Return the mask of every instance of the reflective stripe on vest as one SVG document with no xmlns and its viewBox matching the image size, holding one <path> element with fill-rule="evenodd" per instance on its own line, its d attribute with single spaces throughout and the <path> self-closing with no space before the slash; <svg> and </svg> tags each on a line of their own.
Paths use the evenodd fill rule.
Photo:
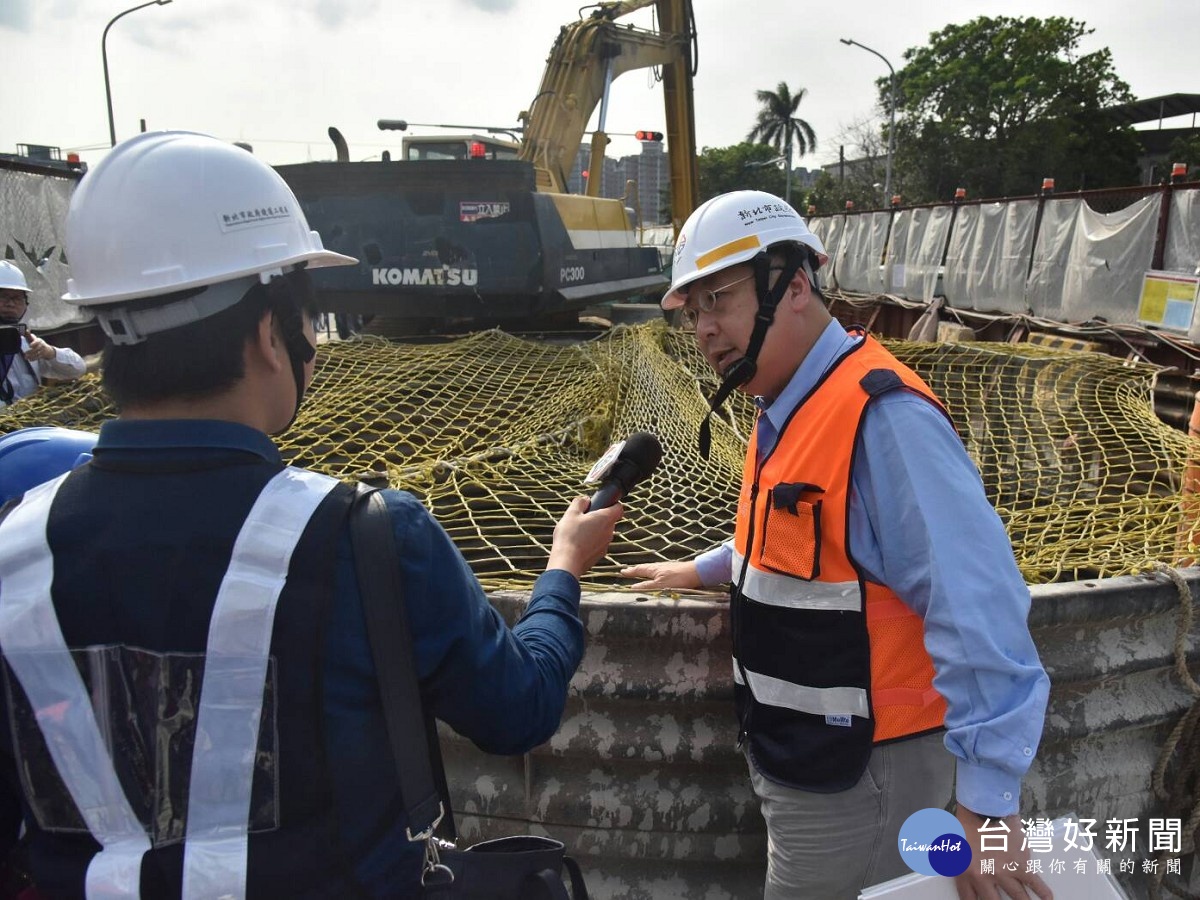
<svg viewBox="0 0 1200 900">
<path fill-rule="evenodd" d="M 0 527 L 0 648 L 25 691 L 57 770 L 89 830 L 102 849 L 90 860 L 85 881 L 88 899 L 139 897 L 141 859 L 151 843 L 120 786 L 86 689 L 67 648 L 50 597 L 54 563 L 46 536 L 46 524 L 52 502 L 66 475 L 27 492 L 22 503 L 11 511 Z"/>
<path fill-rule="evenodd" d="M 288 467 L 265 485 L 237 537 L 229 566 L 219 590 L 210 624 L 190 778 L 182 898 L 240 898 L 245 896 L 250 800 L 266 670 L 277 604 L 296 545 L 319 504 L 338 483 L 336 479 Z M 255 677 L 246 677 L 244 667 L 249 660 L 257 669 Z"/>
<path fill-rule="evenodd" d="M 747 566 L 742 585 L 742 591 L 757 602 L 773 606 L 798 609 L 862 612 L 862 594 L 857 581 L 830 583 L 813 581 L 809 582 Z M 745 560 L 743 554 L 734 549 L 732 571 L 741 573 Z"/>
<path fill-rule="evenodd" d="M 760 703 L 815 715 L 855 715 L 865 719 L 871 715 L 866 690 L 849 687 L 816 688 L 800 685 L 742 668 L 735 656 L 733 661 L 734 683 L 746 685 L 742 675 L 743 670 L 754 698 Z"/>
<path fill-rule="evenodd" d="M 210 624 L 189 787 L 182 893 L 184 899 L 245 897 L 250 797 L 265 681 L 276 607 L 295 548 L 316 509 L 338 482 L 328 477 L 288 467 L 265 485 L 237 537 L 229 566 L 219 590 Z M 87 898 L 138 898 L 141 858 L 151 846 L 117 779 L 86 690 L 63 639 L 50 596 L 54 564 L 45 534 L 50 506 L 65 476 L 31 491 L 0 528 L 0 645 L 31 703 L 58 772 L 101 850 L 88 865 L 86 888 Z"/>
</svg>

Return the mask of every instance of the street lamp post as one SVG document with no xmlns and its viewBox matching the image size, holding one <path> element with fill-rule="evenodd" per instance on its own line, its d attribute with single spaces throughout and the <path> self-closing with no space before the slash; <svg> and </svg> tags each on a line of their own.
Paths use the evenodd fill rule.
<svg viewBox="0 0 1200 900">
<path fill-rule="evenodd" d="M 745 170 L 760 168 L 775 165 L 781 162 L 786 162 L 785 201 L 790 204 L 790 142 L 788 155 L 781 155 L 768 160 L 744 163 L 743 168 Z"/>
<path fill-rule="evenodd" d="M 790 204 L 791 170 L 792 149 L 790 125 L 786 142 L 785 153 L 785 202 Z"/>
<path fill-rule="evenodd" d="M 111 146 L 115 146 L 116 140 L 107 57 L 106 48 L 106 41 L 109 30 L 115 22 L 124 16 L 143 8 L 153 5 L 166 5 L 173 0 L 149 0 L 149 2 L 127 9 L 113 17 L 107 24 L 102 35 L 102 59 Z"/>
<path fill-rule="evenodd" d="M 842 44 L 857 46 L 873 54 L 882 60 L 888 68 L 890 73 L 889 105 L 890 111 L 888 142 L 884 191 L 884 198 L 891 197 L 892 160 L 893 156 L 895 124 L 895 109 L 896 105 L 895 88 L 895 72 L 890 62 L 879 52 L 852 39 L 840 38 Z"/>
</svg>

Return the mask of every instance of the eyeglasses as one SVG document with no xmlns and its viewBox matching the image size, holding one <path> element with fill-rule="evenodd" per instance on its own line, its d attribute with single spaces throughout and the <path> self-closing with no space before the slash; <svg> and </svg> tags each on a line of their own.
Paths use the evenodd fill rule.
<svg viewBox="0 0 1200 900">
<path fill-rule="evenodd" d="M 689 331 L 696 329 L 700 312 L 710 313 L 714 311 L 721 294 L 725 293 L 734 287 L 754 277 L 752 272 L 719 288 L 712 290 L 699 290 L 689 291 L 688 297 L 689 303 L 695 295 L 695 305 L 685 305 L 680 312 L 679 321 L 682 328 Z"/>
<path fill-rule="evenodd" d="M 0 291 L 0 303 L 19 303 L 23 304 L 28 302 L 28 297 L 24 292 L 16 291 Z"/>
</svg>

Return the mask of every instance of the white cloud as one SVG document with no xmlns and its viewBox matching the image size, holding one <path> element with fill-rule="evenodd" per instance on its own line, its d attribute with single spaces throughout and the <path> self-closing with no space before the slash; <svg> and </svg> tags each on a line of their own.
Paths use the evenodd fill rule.
<svg viewBox="0 0 1200 900">
<path fill-rule="evenodd" d="M 338 28 L 348 21 L 354 21 L 373 15 L 379 7 L 379 0 L 310 0 L 304 5 L 313 14 L 320 24 L 334 29 Z"/>
<path fill-rule="evenodd" d="M 489 13 L 499 13 L 506 12 L 515 8 L 518 0 L 465 0 L 468 6 L 472 6 Z"/>
<path fill-rule="evenodd" d="M 511 126 L 536 93 L 550 46 L 581 5 L 557 0 L 458 0 L 420 4 L 408 0 L 178 0 L 129 14 L 107 38 L 117 136 L 131 135 L 143 117 L 150 128 L 176 127 L 205 131 L 230 140 L 249 140 L 270 163 L 333 157 L 327 127 L 341 128 L 356 160 L 399 149 L 400 135 L 375 129 L 378 118 L 405 118 L 411 122 Z M 816 130 L 819 151 L 801 161 L 809 167 L 837 159 L 839 131 L 878 109 L 874 81 L 888 72 L 880 60 L 837 39 L 850 37 L 880 51 L 899 67 L 905 49 L 923 44 L 933 31 L 983 15 L 1074 16 L 1096 29 L 1082 50 L 1110 46 L 1117 72 L 1140 98 L 1194 89 L 1200 81 L 1200 61 L 1187 28 L 1163 29 L 1154 24 L 1178 19 L 1177 0 L 1145 0 L 1138 6 L 1091 0 L 965 0 L 953 7 L 931 0 L 903 4 L 870 0 L 823 7 L 819 16 L 801 15 L 794 0 L 755 0 L 753 9 L 732 0 L 694 0 L 701 66 L 694 86 L 698 146 L 724 146 L 742 141 L 755 119 L 754 91 L 784 82 L 808 90 L 799 112 Z M 108 131 L 99 47 L 104 23 L 138 0 L 0 0 L 0 38 L 10 99 L 0 120 L 0 152 L 13 152 L 16 142 L 55 144 L 63 148 L 107 147 Z M 607 125 L 614 156 L 637 152 L 636 142 L 619 134 L 645 128 L 665 130 L 662 89 L 643 72 L 632 72 L 614 81 Z M 653 10 L 642 9 L 621 20 L 646 26 L 653 22 Z M 89 163 L 99 159 L 99 150 L 82 154 Z"/>
</svg>

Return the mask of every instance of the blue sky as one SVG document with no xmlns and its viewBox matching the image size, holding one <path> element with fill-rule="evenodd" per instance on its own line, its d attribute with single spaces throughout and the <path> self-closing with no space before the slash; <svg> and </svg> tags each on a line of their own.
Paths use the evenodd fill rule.
<svg viewBox="0 0 1200 900">
<path fill-rule="evenodd" d="M 346 135 L 353 160 L 399 149 L 399 135 L 376 130 L 378 118 L 405 118 L 412 122 L 514 125 L 537 89 L 547 53 L 560 27 L 576 17 L 581 0 L 177 0 L 127 15 L 111 29 L 107 43 L 117 137 L 132 135 L 144 117 L 149 128 L 183 128 L 248 142 L 271 164 L 333 157 L 326 130 L 334 124 Z M 899 68 L 905 48 L 924 43 L 932 31 L 982 15 L 1072 16 L 1096 29 L 1082 49 L 1110 46 L 1117 71 L 1139 98 L 1174 92 L 1200 93 L 1200 23 L 1191 1 L 961 0 L 953 5 L 927 0 L 861 0 L 827 4 L 782 0 L 693 0 L 701 48 L 695 103 L 699 146 L 725 146 L 743 139 L 757 111 L 753 92 L 784 81 L 809 91 L 799 112 L 817 132 L 818 150 L 799 163 L 810 167 L 837 159 L 838 145 L 855 123 L 876 114 L 874 80 L 888 72 L 879 58 L 837 40 L 846 36 L 874 48 Z M 57 145 L 95 163 L 109 143 L 100 44 L 104 25 L 136 0 L 0 0 L 0 59 L 4 60 L 5 99 L 0 117 L 0 152 L 15 152 L 17 142 Z M 610 133 L 664 128 L 661 88 L 642 70 L 615 81 L 608 127 Z M 633 138 L 617 136 L 609 152 L 617 156 L 637 151 Z M 634 24 L 650 24 L 649 9 L 627 17 Z"/>
</svg>

